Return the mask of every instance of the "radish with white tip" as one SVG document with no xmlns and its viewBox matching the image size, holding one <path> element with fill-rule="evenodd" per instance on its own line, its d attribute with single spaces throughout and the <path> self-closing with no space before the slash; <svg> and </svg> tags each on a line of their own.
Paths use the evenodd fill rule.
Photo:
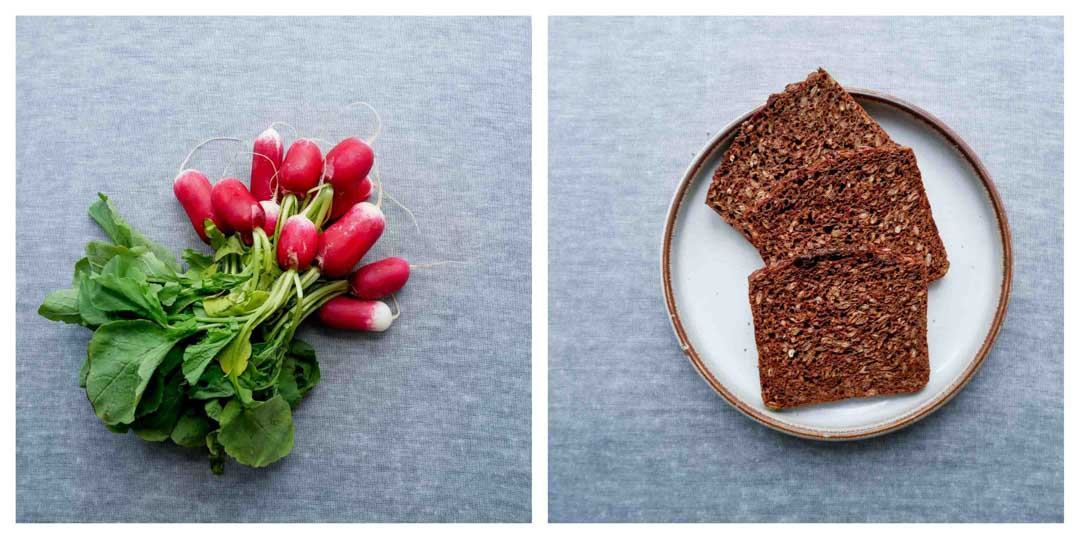
<svg viewBox="0 0 1080 539">
<path fill-rule="evenodd" d="M 278 132 L 272 125 L 262 132 L 253 142 L 250 187 L 251 194 L 258 200 L 271 200 L 275 197 L 274 184 L 283 160 L 283 140 Z"/>
<path fill-rule="evenodd" d="M 264 219 L 262 227 L 268 237 L 273 237 L 276 230 L 277 221 L 281 209 L 279 204 L 271 199 L 269 200 L 261 200 L 260 203 L 264 213 Z"/>
<path fill-rule="evenodd" d="M 325 326 L 341 329 L 371 332 L 381 332 L 386 331 L 397 317 L 385 302 L 374 300 L 364 300 L 341 296 L 333 299 L 324 304 L 319 310 L 319 319 Z"/>
<path fill-rule="evenodd" d="M 310 267 L 319 245 L 319 232 L 313 222 L 304 215 L 295 215 L 288 218 L 283 226 L 277 246 L 277 260 L 280 267 L 285 270 L 292 270 L 305 271 Z"/>
<path fill-rule="evenodd" d="M 324 275 L 333 278 L 345 277 L 378 240 L 385 228 L 385 216 L 378 206 L 367 202 L 363 202 L 353 206 L 338 220 L 325 229 L 316 259 Z"/>
</svg>

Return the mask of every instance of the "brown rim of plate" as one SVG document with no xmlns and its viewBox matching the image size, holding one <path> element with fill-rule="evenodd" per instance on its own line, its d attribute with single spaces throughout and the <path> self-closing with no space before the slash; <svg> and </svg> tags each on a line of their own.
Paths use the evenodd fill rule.
<svg viewBox="0 0 1080 539">
<path fill-rule="evenodd" d="M 855 440 L 878 436 L 904 428 L 931 414 L 949 401 L 966 385 L 981 366 L 989 352 L 999 332 L 1005 316 L 1011 288 L 1013 266 L 1011 236 L 1003 204 L 988 171 L 969 145 L 946 124 L 925 110 L 890 95 L 868 89 L 848 89 L 849 93 L 861 101 L 869 101 L 898 109 L 932 127 L 962 155 L 980 178 L 992 205 L 998 223 L 1003 249 L 1003 275 L 998 303 L 992 324 L 979 350 L 960 378 L 935 398 L 914 411 L 894 420 L 870 427 L 836 432 L 805 428 L 780 421 L 764 414 L 756 408 L 739 399 L 714 377 L 688 339 L 675 303 L 671 282 L 670 261 L 671 243 L 675 222 L 689 186 L 706 160 L 734 133 L 738 126 L 758 109 L 746 113 L 719 132 L 695 158 L 681 180 L 670 205 L 665 226 L 662 250 L 662 277 L 665 301 L 672 325 L 682 349 L 706 382 L 730 404 L 749 417 L 773 429 L 802 438 L 832 441 Z"/>
</svg>

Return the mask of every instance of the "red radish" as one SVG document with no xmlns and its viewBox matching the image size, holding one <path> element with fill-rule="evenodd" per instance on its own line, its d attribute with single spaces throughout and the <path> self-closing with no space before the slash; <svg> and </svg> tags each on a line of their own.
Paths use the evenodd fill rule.
<svg viewBox="0 0 1080 539">
<path fill-rule="evenodd" d="M 370 146 L 364 141 L 357 137 L 350 137 L 341 141 L 327 153 L 325 165 L 325 177 L 333 186 L 337 190 L 342 190 L 365 179 L 372 167 L 374 159 L 374 153 Z"/>
<path fill-rule="evenodd" d="M 184 209 L 197 233 L 204 242 L 209 242 L 205 229 L 205 220 L 215 221 L 211 196 L 212 187 L 207 177 L 200 172 L 192 169 L 188 169 L 180 172 L 174 180 L 174 194 Z"/>
<path fill-rule="evenodd" d="M 321 151 L 315 142 L 307 139 L 301 139 L 296 141 L 290 146 L 279 171 L 279 184 L 284 190 L 294 193 L 301 194 L 317 186 L 322 175 L 323 169 L 323 163 Z"/>
<path fill-rule="evenodd" d="M 332 278 L 340 278 L 348 274 L 380 237 L 385 227 L 385 219 L 383 213 L 376 205 L 366 202 L 362 202 L 351 207 L 344 215 L 325 230 L 316 259 L 324 274 Z"/>
<path fill-rule="evenodd" d="M 369 178 L 365 177 L 360 181 L 349 185 L 345 185 L 343 190 L 335 186 L 332 208 L 329 217 L 332 220 L 336 220 L 355 204 L 366 201 L 370 196 L 372 189 L 372 183 Z"/>
<path fill-rule="evenodd" d="M 405 285 L 410 275 L 410 264 L 405 260 L 398 257 L 390 257 L 360 267 L 350 278 L 350 293 L 357 298 L 372 300 L 382 298 L 395 293 Z"/>
<path fill-rule="evenodd" d="M 363 300 L 345 297 L 335 297 L 322 306 L 319 311 L 319 317 L 323 324 L 333 328 L 364 331 L 382 332 L 389 328 L 395 318 L 387 304 L 381 301 Z"/>
<path fill-rule="evenodd" d="M 258 201 L 274 199 L 274 193 L 272 181 L 282 165 L 283 153 L 283 144 L 280 134 L 271 126 L 264 131 L 254 140 L 251 171 L 251 193 Z"/>
<path fill-rule="evenodd" d="M 211 192 L 211 201 L 216 221 L 227 226 L 230 230 L 248 234 L 256 227 L 262 226 L 265 220 L 265 215 L 263 209 L 240 180 L 235 178 L 224 178 L 215 183 Z"/>
<path fill-rule="evenodd" d="M 276 226 L 281 207 L 274 200 L 263 200 L 259 201 L 264 213 L 264 221 L 262 227 L 268 237 L 272 237 L 276 230 Z"/>
<path fill-rule="evenodd" d="M 277 248 L 277 259 L 279 266 L 283 269 L 293 269 L 303 271 L 309 268 L 318 248 L 319 242 L 319 231 L 312 221 L 303 215 L 295 215 L 288 218 L 282 229 Z"/>
</svg>

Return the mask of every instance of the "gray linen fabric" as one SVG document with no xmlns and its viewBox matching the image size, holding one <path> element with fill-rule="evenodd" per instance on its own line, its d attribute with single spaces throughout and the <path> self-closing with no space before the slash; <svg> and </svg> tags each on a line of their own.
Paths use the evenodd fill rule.
<svg viewBox="0 0 1080 539">
<path fill-rule="evenodd" d="M 552 521 L 1061 521 L 1063 516 L 1063 19 L 790 19 L 701 19 L 555 18 L 550 24 L 550 433 L 549 460 L 550 512 Z M 821 65 L 845 84 L 882 90 L 923 106 L 956 129 L 988 165 L 1004 200 L 1013 231 L 1015 272 L 1009 315 L 992 353 L 976 377 L 955 400 L 919 424 L 892 435 L 857 443 L 827 444 L 796 439 L 758 425 L 731 408 L 705 384 L 679 350 L 664 311 L 659 276 L 659 245 L 669 199 L 685 168 L 710 135 L 790 82 L 798 80 Z"/>
<path fill-rule="evenodd" d="M 19 19 L 17 23 L 17 515 L 17 521 L 528 521 L 530 517 L 530 24 L 528 18 L 114 19 Z M 375 146 L 387 191 L 415 211 L 422 235 L 394 204 L 385 203 L 389 229 L 370 257 L 401 254 L 413 261 L 468 260 L 470 264 L 417 270 L 399 299 L 404 313 L 385 335 L 346 334 L 310 324 L 299 335 L 315 345 L 322 367 L 323 381 L 296 411 L 296 444 L 292 455 L 266 469 L 253 470 L 230 462 L 223 477 L 213 477 L 202 454 L 109 432 L 97 421 L 76 381 L 90 332 L 44 320 L 35 311 L 47 291 L 66 286 L 86 240 L 103 237 L 85 213 L 97 192 L 107 193 L 134 226 L 176 251 L 199 243 L 171 192 L 171 180 L 187 151 L 203 137 L 229 135 L 252 139 L 273 120 L 289 121 L 306 135 L 327 138 L 370 133 L 372 124 L 363 109 L 343 111 L 343 105 L 363 98 L 381 111 L 385 127 Z M 217 178 L 234 146 L 217 145 L 199 154 L 194 164 Z M 245 178 L 251 157 L 241 156 L 231 170 Z"/>
</svg>

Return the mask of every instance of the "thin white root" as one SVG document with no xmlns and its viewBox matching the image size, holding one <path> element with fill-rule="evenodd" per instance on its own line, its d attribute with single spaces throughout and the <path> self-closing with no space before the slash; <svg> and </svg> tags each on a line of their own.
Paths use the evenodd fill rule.
<svg viewBox="0 0 1080 539">
<path fill-rule="evenodd" d="M 410 269 L 426 269 L 430 268 L 449 264 L 464 265 L 469 265 L 471 262 L 471 260 L 460 261 L 450 260 L 440 261 L 430 263 L 420 264 L 410 264 Z"/>
<path fill-rule="evenodd" d="M 274 164 L 274 160 L 265 155 L 257 152 L 245 152 L 247 151 L 241 153 L 249 154 L 255 156 L 260 157 L 268 161 L 271 165 L 274 171 L 274 176 L 273 174 L 272 179 L 276 177 L 278 173 L 278 167 Z"/>
<path fill-rule="evenodd" d="M 322 160 L 323 164 L 320 177 L 320 186 L 323 179 L 327 178 L 327 162 L 326 155 L 327 151 L 323 151 L 323 158 Z M 334 148 L 332 144 L 324 139 L 312 137 L 307 139 L 313 141 L 317 143 L 321 142 L 332 148 Z M 319 149 L 322 151 L 322 148 Z"/>
<path fill-rule="evenodd" d="M 202 147 L 210 142 L 221 141 L 231 141 L 237 143 L 242 143 L 241 139 L 230 137 L 214 137 L 205 140 L 196 145 L 185 158 L 180 167 L 178 174 L 187 168 L 187 165 L 195 153 Z"/>
<path fill-rule="evenodd" d="M 392 320 L 396 320 L 401 314 L 401 309 L 399 304 L 396 298 L 396 294 L 391 294 L 391 299 L 393 303 L 394 307 L 397 312 L 394 314 L 392 314 Z"/>
<path fill-rule="evenodd" d="M 316 137 L 309 137 L 306 139 L 314 142 L 321 143 L 322 143 L 331 148 L 333 148 L 334 145 L 330 142 L 324 139 Z M 327 152 L 324 152 L 324 158 L 326 153 Z M 321 147 L 320 150 L 322 150 Z"/>
<path fill-rule="evenodd" d="M 219 177 L 223 178 L 228 176 L 228 173 L 230 169 L 235 163 L 238 156 L 241 150 L 237 150 L 231 154 L 225 165 L 221 174 Z"/>
<path fill-rule="evenodd" d="M 236 162 L 236 157 L 242 154 L 260 157 L 264 159 L 270 163 L 274 171 L 271 181 L 277 176 L 278 169 L 271 158 L 261 153 L 241 150 L 237 150 L 233 155 L 222 174 L 222 178 L 226 176 L 229 168 Z"/>
<path fill-rule="evenodd" d="M 419 224 L 412 211 L 397 200 L 393 197 L 387 192 L 385 195 L 387 198 L 393 202 L 408 214 L 415 226 L 418 234 L 423 235 Z M 379 193 L 382 193 L 381 189 Z"/>
<path fill-rule="evenodd" d="M 274 200 L 278 200 L 277 199 L 280 193 L 279 190 L 279 185 L 278 176 L 280 171 L 276 169 L 274 174 L 269 181 L 270 188 Z"/>
<path fill-rule="evenodd" d="M 369 145 L 373 144 L 381 133 L 382 127 L 382 122 L 381 117 L 376 109 L 369 103 L 362 101 L 358 101 L 345 105 L 347 109 L 360 105 L 364 106 L 370 110 L 375 117 L 376 123 L 376 127 L 374 133 L 368 138 L 366 140 Z"/>
<path fill-rule="evenodd" d="M 223 178 L 227 177 L 229 170 L 235 162 L 238 156 L 238 152 L 234 152 L 227 161 L 219 178 Z"/>
<path fill-rule="evenodd" d="M 277 128 L 274 126 L 284 126 L 288 128 L 293 132 L 294 139 L 302 138 L 299 135 L 299 131 L 293 126 L 285 122 L 281 122 L 275 121 L 270 124 L 270 127 Z"/>
<path fill-rule="evenodd" d="M 380 175 L 377 166 L 374 171 L 375 181 L 378 188 L 378 194 L 377 201 L 375 205 L 376 207 L 381 209 L 381 205 L 383 196 L 383 187 Z"/>
</svg>

